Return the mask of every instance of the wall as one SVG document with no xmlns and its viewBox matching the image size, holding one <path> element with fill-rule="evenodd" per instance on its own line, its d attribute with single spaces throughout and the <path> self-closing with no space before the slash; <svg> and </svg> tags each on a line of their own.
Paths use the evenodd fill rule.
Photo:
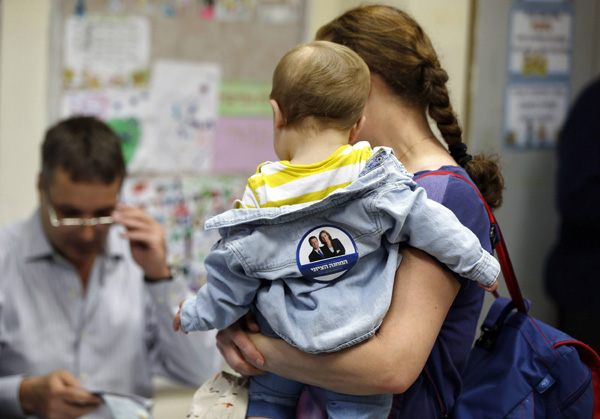
<svg viewBox="0 0 600 419">
<path fill-rule="evenodd" d="M 475 46 L 470 98 L 471 114 L 471 128 L 468 133 L 470 147 L 474 150 L 498 151 L 502 161 L 506 187 L 504 205 L 497 211 L 496 216 L 501 226 L 523 294 L 534 301 L 530 312 L 544 322 L 555 324 L 555 309 L 553 304 L 545 295 L 543 284 L 543 268 L 547 254 L 555 240 L 558 220 L 555 205 L 555 185 L 556 159 L 555 150 L 510 151 L 502 149 L 501 142 L 504 84 L 506 80 L 506 57 L 510 1 L 479 0 L 476 12 Z M 576 96 L 583 86 L 596 74 L 600 73 L 598 62 L 600 43 L 594 28 L 600 17 L 599 12 L 600 5 L 594 0 L 578 0 L 575 4 L 575 22 L 572 73 L 570 80 L 572 99 Z"/>
<path fill-rule="evenodd" d="M 35 190 L 39 165 L 39 145 L 46 122 L 46 102 L 48 50 L 47 43 L 49 24 L 50 2 L 46 0 L 5 0 L 1 3 L 3 8 L 0 39 L 1 43 L 0 48 L 0 117 L 0 225 L 9 220 L 16 219 L 31 213 L 37 201 Z"/>
</svg>

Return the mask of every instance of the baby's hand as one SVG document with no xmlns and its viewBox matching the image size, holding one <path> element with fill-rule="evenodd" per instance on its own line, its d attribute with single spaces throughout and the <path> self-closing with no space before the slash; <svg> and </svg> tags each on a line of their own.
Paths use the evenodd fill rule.
<svg viewBox="0 0 600 419">
<path fill-rule="evenodd" d="M 185 334 L 188 334 L 188 332 L 184 331 L 181 324 L 181 307 L 183 303 L 186 300 L 182 300 L 179 306 L 180 308 L 177 313 L 173 321 L 173 330 L 176 332 L 180 330 Z"/>
<path fill-rule="evenodd" d="M 485 290 L 489 292 L 495 292 L 498 288 L 498 280 L 496 280 L 492 285 L 488 286 L 486 286 L 480 283 L 478 283 L 479 286 Z"/>
</svg>

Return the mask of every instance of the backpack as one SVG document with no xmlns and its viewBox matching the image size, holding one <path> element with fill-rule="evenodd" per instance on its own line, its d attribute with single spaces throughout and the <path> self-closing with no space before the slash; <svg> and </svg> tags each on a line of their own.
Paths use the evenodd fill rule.
<svg viewBox="0 0 600 419">
<path fill-rule="evenodd" d="M 460 418 L 600 418 L 600 406 L 598 398 L 600 394 L 600 358 L 591 348 L 564 333 L 529 316 L 527 312 L 513 311 L 515 305 L 511 299 L 499 296 L 491 307 L 482 326 L 482 334 L 471 351 L 463 378 L 462 390 L 455 402 L 451 417 Z M 525 302 L 528 310 L 530 302 Z"/>
<path fill-rule="evenodd" d="M 492 212 L 475 186 L 463 176 L 450 172 L 436 171 L 425 175 L 449 175 L 457 177 L 470 184 L 477 192 L 484 203 L 491 223 L 490 238 L 496 251 L 511 298 L 500 297 L 496 292 L 496 298 L 481 327 L 482 333 L 472 349 L 464 372 L 462 389 L 453 406 L 450 417 L 459 419 L 540 418 L 589 418 L 600 419 L 600 357 L 593 349 L 563 332 L 532 317 L 528 313 L 531 302 L 523 298 L 499 227 Z"/>
</svg>

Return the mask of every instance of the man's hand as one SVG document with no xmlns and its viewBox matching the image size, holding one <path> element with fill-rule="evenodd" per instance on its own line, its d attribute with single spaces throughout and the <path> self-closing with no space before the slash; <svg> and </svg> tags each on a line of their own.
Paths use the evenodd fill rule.
<svg viewBox="0 0 600 419">
<path fill-rule="evenodd" d="M 26 414 L 40 414 L 47 419 L 66 419 L 77 418 L 95 410 L 102 404 L 102 399 L 87 392 L 79 381 L 70 373 L 64 370 L 60 370 L 41 377 L 27 377 L 23 379 L 19 391 L 20 403 L 23 410 Z"/>
<path fill-rule="evenodd" d="M 234 371 L 246 377 L 256 375 L 264 374 L 264 371 L 255 367 L 246 360 L 252 360 L 254 364 L 259 366 L 264 365 L 264 359 L 262 355 L 247 335 L 247 331 L 256 333 L 260 330 L 252 315 L 248 314 L 227 328 L 219 331 L 217 335 L 217 347 L 228 364 Z"/>
<path fill-rule="evenodd" d="M 166 261 L 167 253 L 165 238 L 165 230 L 163 226 L 155 220 L 143 210 L 141 208 L 119 204 L 113 214 L 114 221 L 125 226 L 127 231 L 122 235 L 130 240 L 131 251 L 134 259 L 140 266 L 144 272 L 147 278 L 161 279 L 169 277 L 171 273 Z"/>
</svg>

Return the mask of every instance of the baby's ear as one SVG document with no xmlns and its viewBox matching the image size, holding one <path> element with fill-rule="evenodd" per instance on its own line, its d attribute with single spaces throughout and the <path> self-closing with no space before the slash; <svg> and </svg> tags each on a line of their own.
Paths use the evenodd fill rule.
<svg viewBox="0 0 600 419">
<path fill-rule="evenodd" d="M 351 129 L 350 131 L 349 138 L 349 144 L 353 144 L 356 140 L 365 123 L 366 117 L 363 115 L 354 125 Z"/>
<path fill-rule="evenodd" d="M 285 118 L 284 118 L 280 108 L 276 100 L 270 98 L 269 102 L 273 110 L 274 127 L 277 129 L 282 129 L 285 125 Z"/>
</svg>

